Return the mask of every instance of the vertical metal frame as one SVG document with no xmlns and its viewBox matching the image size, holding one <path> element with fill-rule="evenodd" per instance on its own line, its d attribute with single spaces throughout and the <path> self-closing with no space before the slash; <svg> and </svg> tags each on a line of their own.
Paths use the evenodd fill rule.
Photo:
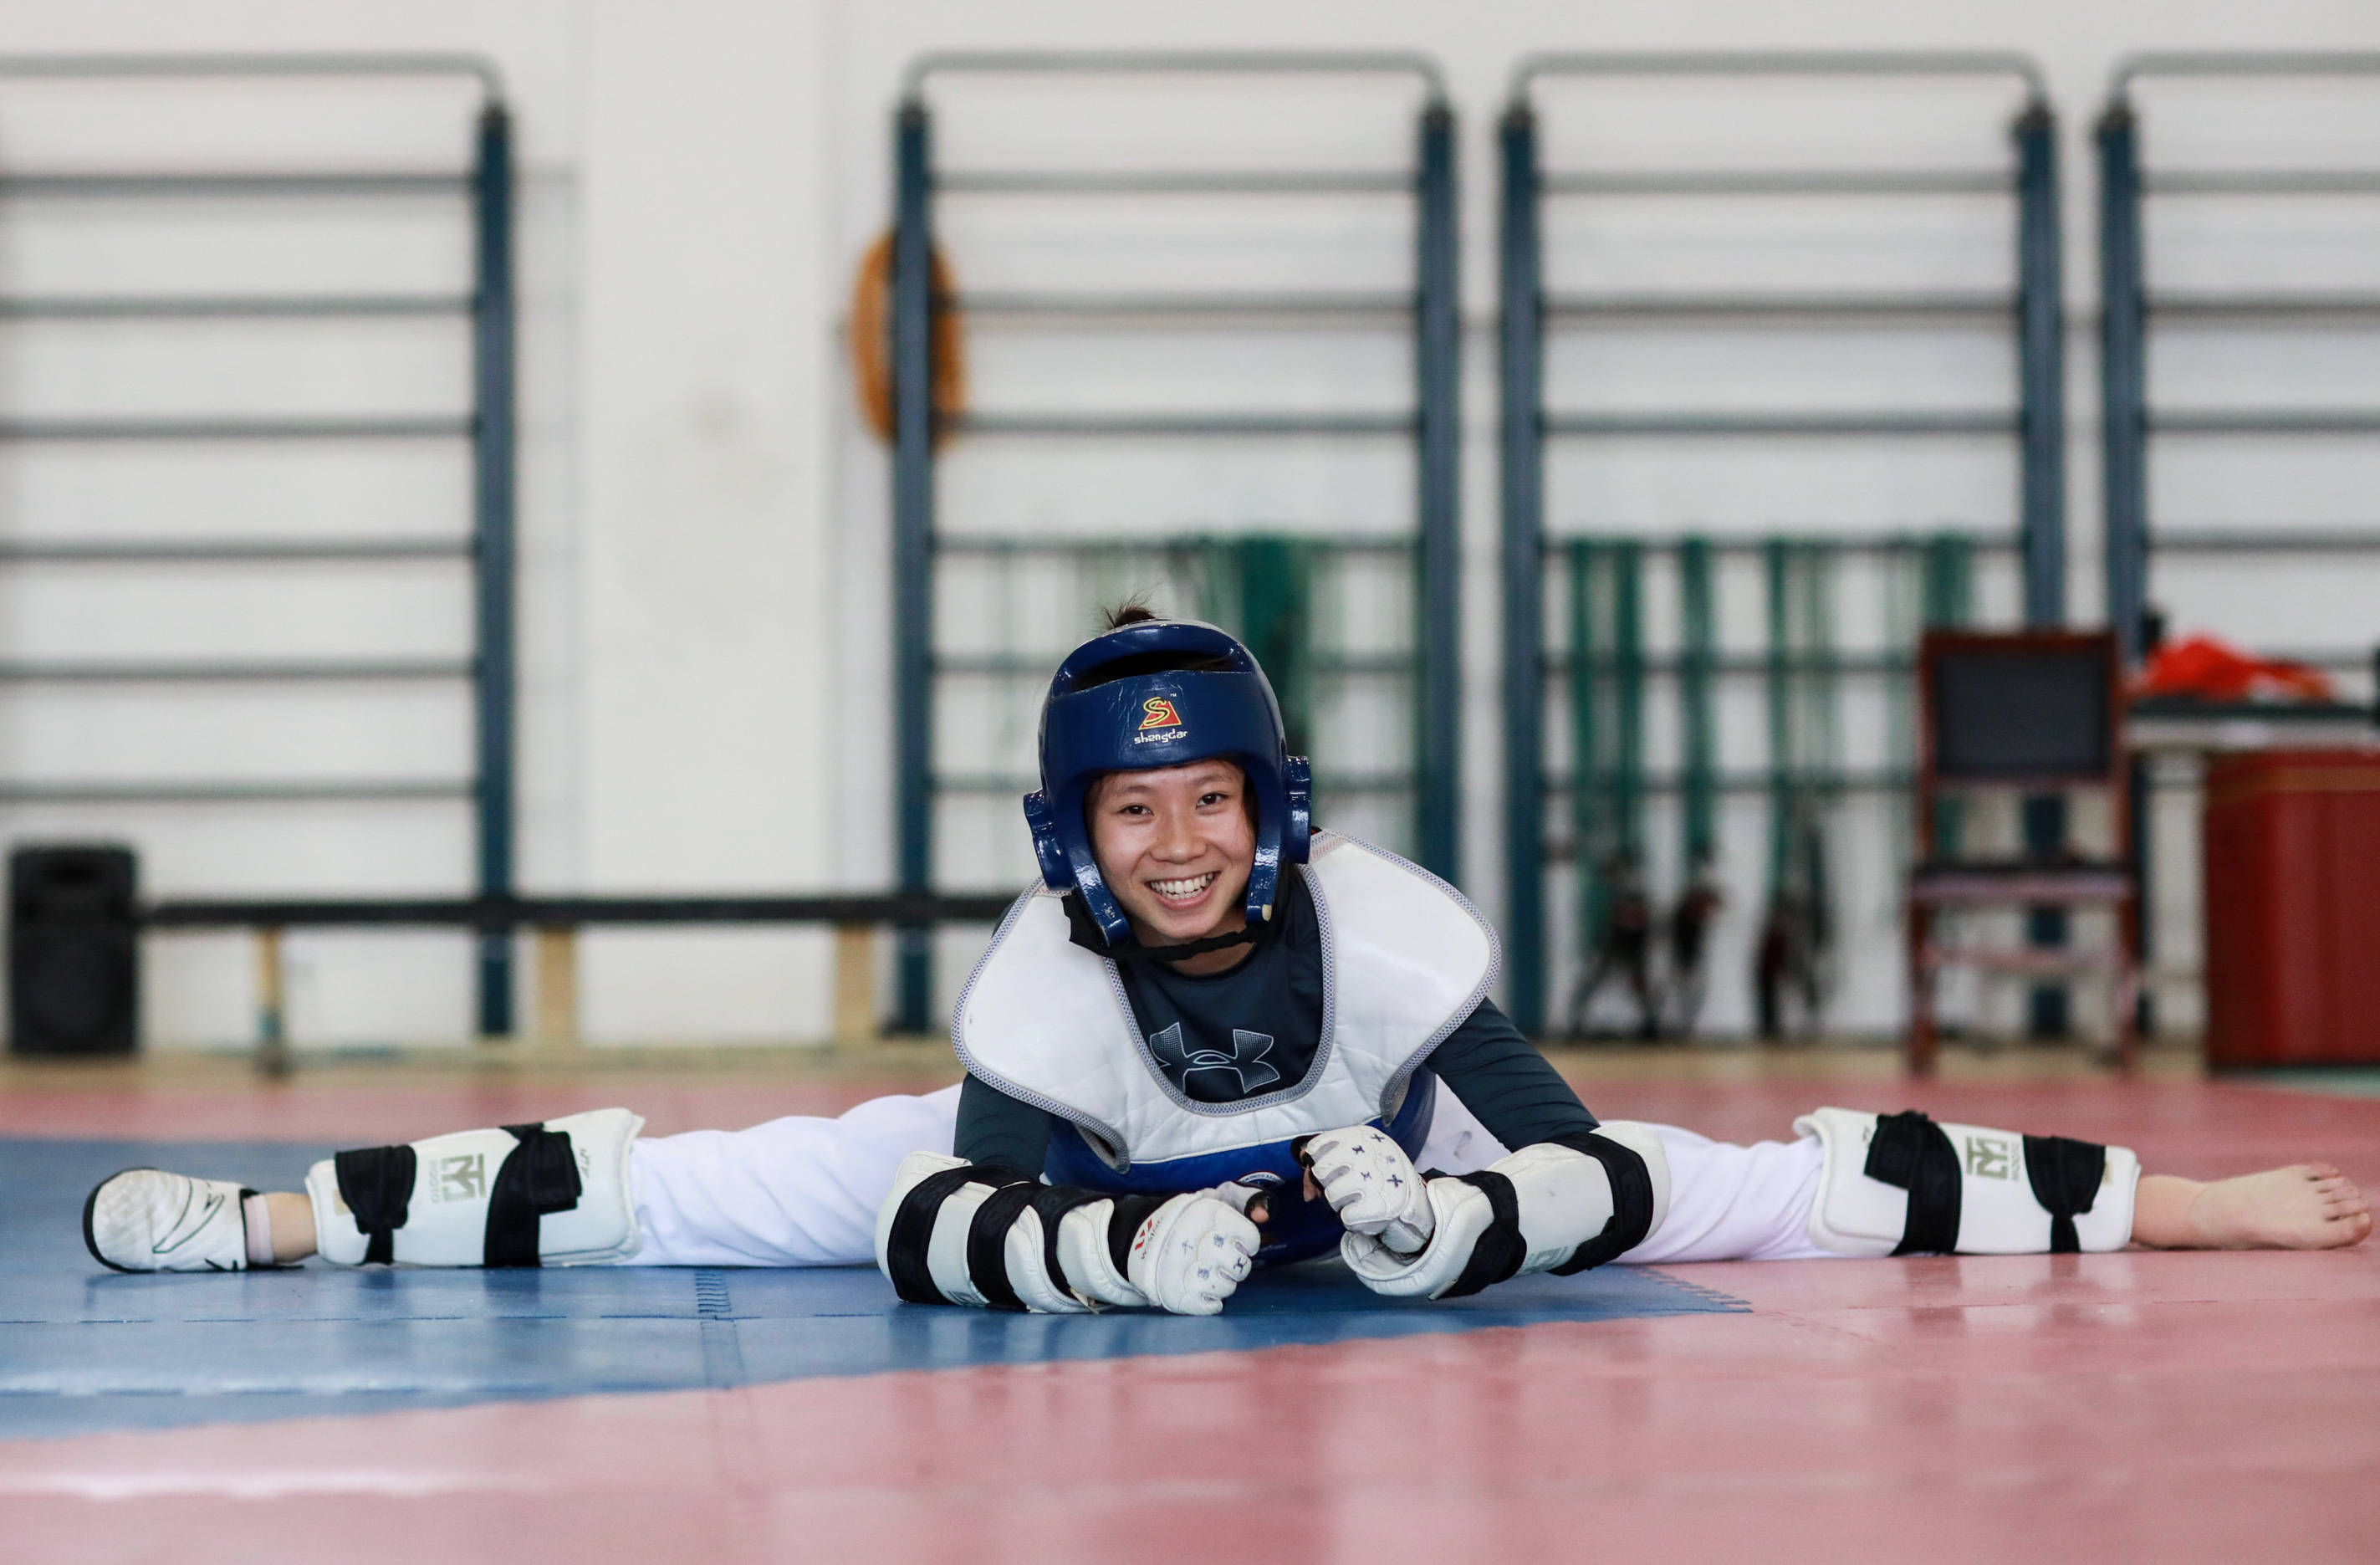
<svg viewBox="0 0 2380 1565">
<path fill-rule="evenodd" d="M 2021 555 L 2024 624 L 2045 630 L 2064 624 L 2066 574 L 2062 299 L 2055 116 L 2046 102 L 2036 97 L 2018 117 L 2012 131 L 2018 151 L 2018 337 L 2021 397 Z M 2022 813 L 2027 851 L 2046 858 L 2064 847 L 2067 832 L 2066 801 L 2060 794 L 2026 799 Z M 2069 990 L 2055 984 L 2035 984 L 2028 996 L 2028 1031 L 2035 1037 L 2064 1037 L 2070 1026 Z M 2067 910 L 2044 906 L 2027 912 L 2027 940 L 2038 948 L 2062 947 L 2070 936 Z"/>
<path fill-rule="evenodd" d="M 1546 1020 L 1546 950 L 1543 856 L 1544 778 L 1544 678 L 1542 559 L 1545 535 L 1542 402 L 1543 356 L 1539 147 L 1535 112 L 1524 99 L 1515 99 L 1499 127 L 1502 184 L 1500 226 L 1500 558 L 1506 914 L 1503 924 L 1508 1013 L 1524 1033 L 1542 1032 Z"/>
<path fill-rule="evenodd" d="M 1459 221 L 1454 116 L 1444 100 L 1433 98 L 1421 115 L 1417 165 L 1417 236 L 1415 338 L 1417 434 L 1417 683 L 1419 713 L 1416 841 L 1423 864 L 1450 882 L 1460 880 L 1461 708 L 1460 638 L 1461 562 L 1459 478 L 1460 416 Z"/>
<path fill-rule="evenodd" d="M 2106 572 L 2108 617 L 2129 665 L 2142 656 L 2152 541 L 2146 493 L 2148 438 L 2153 430 L 2196 434 L 2325 434 L 2362 437 L 2380 431 L 2380 420 L 2363 409 L 2219 409 L 2155 416 L 2147 407 L 2146 337 L 2152 309 L 2147 294 L 2143 206 L 2149 186 L 2143 172 L 2137 116 L 2130 98 L 2131 83 L 2144 77 L 2220 79 L 2380 78 L 2380 51 L 2148 53 L 2124 58 L 2112 72 L 2107 106 L 2097 125 Z M 2316 171 L 2236 169 L 2160 172 L 2155 188 L 2174 194 L 2245 194 L 2372 193 L 2369 169 Z M 2230 312 L 2248 318 L 2286 315 L 2308 302 L 2281 296 L 2217 296 L 2171 303 L 2190 313 Z M 2271 548 L 2335 547 L 2336 539 L 2259 528 L 2257 544 Z M 2317 300 L 2359 314 L 2379 308 L 2372 295 Z"/>
<path fill-rule="evenodd" d="M 922 99 L 913 96 L 899 108 L 895 127 L 895 221 L 890 322 L 894 423 L 892 453 L 896 885 L 903 893 L 924 894 L 931 890 L 933 812 L 932 565 L 934 499 L 930 119 Z M 932 1026 L 932 925 L 902 925 L 897 932 L 896 1028 L 921 1033 Z"/>
<path fill-rule="evenodd" d="M 2018 249 L 2017 288 L 2022 492 L 2021 546 L 2024 621 L 2031 628 L 2051 628 L 2064 623 L 2066 589 L 2064 348 L 2056 117 L 2046 100 L 2036 97 L 2020 113 L 2012 130 L 2017 148 Z"/>
<path fill-rule="evenodd" d="M 1545 530 L 1544 451 L 1548 419 L 1543 405 L 1545 300 L 1540 207 L 1546 183 L 1530 85 L 1542 76 L 2013 76 L 2026 86 L 2026 103 L 2013 125 L 2018 222 L 2016 319 L 2018 349 L 2021 548 L 2028 624 L 2048 626 L 2063 618 L 2064 570 L 2063 358 L 2055 124 L 2039 65 L 2021 53 L 1980 52 L 1607 53 L 1535 56 L 1517 65 L 1500 133 L 1503 188 L 1500 227 L 1501 533 L 1503 647 L 1505 933 L 1507 1009 L 1524 1033 L 1542 1028 L 1546 1013 L 1542 569 Z M 1725 421 L 1711 421 L 1697 433 L 1719 433 Z"/>
<path fill-rule="evenodd" d="M 923 55 L 908 68 L 895 121 L 895 215 L 890 323 L 894 417 L 892 449 L 892 586 L 896 881 L 903 893 L 930 893 L 934 883 L 933 587 L 936 549 L 933 365 L 932 207 L 936 186 L 924 82 L 935 73 L 959 71 L 1060 73 L 1411 73 L 1426 85 L 1415 164 L 1416 238 L 1414 319 L 1416 407 L 1410 427 L 1416 456 L 1415 717 L 1416 841 L 1422 862 L 1449 880 L 1460 875 L 1461 642 L 1459 220 L 1455 121 L 1439 69 L 1426 57 L 1399 52 L 965 52 Z M 925 1032 L 933 1025 L 933 932 L 922 924 L 898 930 L 894 1025 L 902 1032 Z M 1364 420 L 1318 420 L 1311 432 L 1361 432 Z M 1008 425 L 1012 434 L 1037 425 L 1030 418 Z"/>
<path fill-rule="evenodd" d="M 2112 73 L 2107 107 L 2097 124 L 2103 468 L 2103 556 L 2107 618 L 2128 668 L 2144 656 L 2153 542 L 2148 493 L 2149 441 L 2153 429 L 2204 435 L 2312 433 L 2369 436 L 2380 423 L 2368 410 L 2233 408 L 2155 415 L 2148 406 L 2147 336 L 2154 311 L 2147 292 L 2143 199 L 2149 190 L 2130 85 L 2143 76 L 2263 79 L 2380 77 L 2380 52 L 2240 52 L 2145 54 L 2122 59 Z M 2154 956 L 2155 936 L 2148 764 L 2143 757 L 2133 763 L 2130 785 L 2129 845 L 2138 888 L 2134 924 L 2136 948 L 2143 963 Z M 2230 169 L 2162 172 L 2155 188 L 2178 194 L 2309 193 L 2305 171 Z M 2294 308 L 2285 296 L 2217 296 L 2174 302 L 2179 312 L 2268 318 Z M 2254 541 L 2260 550 L 2335 547 L 2338 539 L 2259 527 Z M 2331 305 L 2367 314 L 2380 308 L 2380 296 L 2329 300 Z M 2368 179 L 2332 172 L 2330 189 L 2370 194 Z M 2167 536 L 2167 547 L 2226 547 L 2218 529 L 2214 539 Z M 2153 995 L 2144 987 L 2139 1004 L 2139 1030 L 2154 1028 Z"/>
<path fill-rule="evenodd" d="M 2145 322 L 2142 238 L 2141 173 L 2135 118 L 2128 103 L 2112 103 L 2095 127 L 2099 168 L 2100 336 L 2103 486 L 2103 543 L 2107 614 L 2126 667 L 2138 663 L 2147 574 Z"/>
<path fill-rule="evenodd" d="M 513 172 L 509 117 L 502 105 L 490 104 L 480 119 L 474 176 L 475 285 L 472 323 L 475 401 L 473 445 L 477 654 L 475 665 L 477 882 L 481 898 L 506 898 L 515 888 L 516 633 L 516 332 L 513 240 Z M 504 1036 L 514 1030 L 514 940 L 510 930 L 486 929 L 477 935 L 478 1023 L 482 1036 Z"/>
<path fill-rule="evenodd" d="M 2143 656 L 2148 572 L 2146 348 L 2141 167 L 2135 115 L 2119 96 L 2109 104 L 2095 129 L 2099 168 L 2100 336 L 2104 582 L 2106 611 L 2122 668 L 2133 668 Z M 2154 957 L 2155 928 L 2146 761 L 2134 761 L 2126 789 L 2129 826 L 2122 845 L 2136 877 L 2132 926 L 2136 953 L 2143 965 Z M 2154 996 L 2143 984 L 2135 1021 L 2143 1033 L 2155 1030 Z"/>
<path fill-rule="evenodd" d="M 468 316 L 472 400 L 467 415 L 161 417 L 11 421 L 0 434 L 6 442 L 133 438 L 171 441 L 354 439 L 468 441 L 472 471 L 471 527 L 468 540 L 368 539 L 328 555 L 304 543 L 239 547 L 239 558 L 411 559 L 434 555 L 468 559 L 472 570 L 474 650 L 468 663 L 398 668 L 395 678 L 470 679 L 473 707 L 473 776 L 468 780 L 387 778 L 364 783 L 297 781 L 264 788 L 164 782 L 97 789 L 76 786 L 32 790 L 59 800 L 242 802 L 279 800 L 470 798 L 475 885 L 480 898 L 510 896 L 515 888 L 516 706 L 516 330 L 513 142 L 502 73 L 480 55 L 434 53 L 292 54 L 0 55 L 0 80 L 349 80 L 456 78 L 477 82 L 480 103 L 470 171 L 184 172 L 141 177 L 140 182 L 190 195 L 243 198 L 260 190 L 331 196 L 430 191 L 465 196 L 471 206 L 473 285 L 469 298 L 408 294 L 360 297 L 248 296 L 140 301 L 142 315 L 229 317 L 301 314 Z M 503 932 L 480 935 L 475 954 L 477 1031 L 485 1037 L 506 1036 L 514 1026 L 512 939 Z M 34 187 L 59 196 L 106 189 L 109 177 L 48 177 Z M 325 663 L 285 678 L 386 678 L 389 672 Z M 108 554 L 118 560 L 189 558 L 183 548 L 141 544 Z M 118 300 L 77 300 L 80 319 L 105 318 Z M 186 661 L 171 675 L 220 675 L 225 665 Z"/>
</svg>

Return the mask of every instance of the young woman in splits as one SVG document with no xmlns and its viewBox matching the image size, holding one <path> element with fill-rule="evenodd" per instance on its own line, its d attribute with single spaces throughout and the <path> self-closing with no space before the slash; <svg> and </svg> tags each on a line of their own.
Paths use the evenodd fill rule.
<svg viewBox="0 0 2380 1565">
<path fill-rule="evenodd" d="M 1011 907 L 960 999 L 953 1031 L 964 1081 L 935 1094 L 878 1098 L 842 1116 L 638 1140 L 637 1117 L 622 1108 L 336 1155 L 289 1193 L 141 1168 L 113 1176 L 86 1203 L 85 1237 L 98 1260 L 125 1270 L 235 1270 L 322 1257 L 336 1265 L 880 1265 L 903 1300 L 1063 1313 L 1122 1306 L 1212 1314 L 1256 1265 L 1337 1253 L 1364 1286 L 1388 1296 L 1449 1298 L 1537 1270 L 1567 1274 L 1598 1264 L 2194 1247 L 2324 1248 L 2360 1242 L 2372 1229 L 2366 1199 L 2337 1168 L 2308 1163 L 2211 1183 L 2143 1173 L 2126 1148 L 1824 1107 L 1795 1121 L 1796 1140 L 1740 1147 L 1666 1126 L 1599 1121 L 1490 1001 L 1495 935 L 1462 895 L 1420 869 L 1362 842 L 1309 827 L 1306 763 L 1287 754 L 1273 691 L 1247 650 L 1222 630 L 1126 607 L 1059 667 L 1041 713 L 1041 789 L 1025 801 L 1043 882 Z"/>
</svg>

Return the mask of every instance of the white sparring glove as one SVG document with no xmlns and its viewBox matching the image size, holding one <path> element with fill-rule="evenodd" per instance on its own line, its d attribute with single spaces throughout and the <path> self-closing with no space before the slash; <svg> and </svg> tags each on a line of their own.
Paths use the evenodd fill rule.
<svg viewBox="0 0 2380 1565">
<path fill-rule="evenodd" d="M 1250 1202 L 1265 1193 L 1261 1187 L 1235 1184 L 1173 1196 L 1145 1218 L 1132 1240 L 1127 1265 L 1128 1280 L 1151 1304 L 1176 1314 L 1208 1315 L 1220 1313 L 1224 1301 L 1249 1274 L 1261 1241 L 1257 1225 L 1244 1214 Z"/>
<path fill-rule="evenodd" d="M 1367 1236 L 1399 1255 L 1415 1255 L 1427 1246 L 1436 1226 L 1432 1204 L 1407 1155 L 1396 1142 L 1377 1127 L 1360 1126 L 1313 1135 L 1298 1153 L 1320 1190 L 1322 1199 L 1337 1212 L 1349 1234 Z"/>
</svg>

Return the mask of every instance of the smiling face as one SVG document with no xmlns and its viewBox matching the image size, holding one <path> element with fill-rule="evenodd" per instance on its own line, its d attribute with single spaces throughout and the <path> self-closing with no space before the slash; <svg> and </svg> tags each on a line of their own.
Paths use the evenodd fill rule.
<svg viewBox="0 0 2380 1565">
<path fill-rule="evenodd" d="M 1244 901 L 1254 856 L 1255 831 L 1243 773 L 1230 762 L 1209 760 L 1159 769 L 1109 773 L 1091 789 L 1085 812 L 1101 874 L 1143 945 L 1182 944 L 1245 928 Z M 1180 966 L 1192 972 L 1206 965 L 1226 968 L 1246 953 L 1243 948 L 1207 953 Z"/>
</svg>

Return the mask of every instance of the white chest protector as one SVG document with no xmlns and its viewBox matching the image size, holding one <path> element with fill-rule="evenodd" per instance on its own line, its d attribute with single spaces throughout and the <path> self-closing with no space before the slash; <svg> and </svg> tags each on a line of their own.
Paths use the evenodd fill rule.
<svg viewBox="0 0 2380 1565">
<path fill-rule="evenodd" d="M 1495 933 L 1460 893 L 1416 866 L 1355 839 L 1318 831 L 1304 874 L 1317 914 L 1322 949 L 1323 1012 L 1316 1056 L 1305 1077 L 1274 1092 L 1227 1104 L 1190 1099 L 1164 1076 L 1135 1019 L 1116 964 L 1072 943 L 1060 895 L 1038 888 L 1012 906 L 960 998 L 953 1024 L 954 1048 L 966 1070 L 1002 1092 L 1073 1123 L 1117 1186 L 1146 1190 L 1198 1188 L 1282 1162 L 1293 1137 L 1402 1117 L 1414 1074 L 1433 1049 L 1474 1011 L 1499 970 Z"/>
</svg>

